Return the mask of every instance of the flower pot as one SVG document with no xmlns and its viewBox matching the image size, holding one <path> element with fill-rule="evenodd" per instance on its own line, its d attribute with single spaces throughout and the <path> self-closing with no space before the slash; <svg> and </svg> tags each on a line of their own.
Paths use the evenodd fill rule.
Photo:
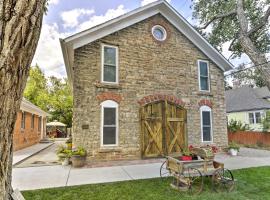
<svg viewBox="0 0 270 200">
<path fill-rule="evenodd" d="M 192 156 L 181 156 L 181 160 L 185 161 L 189 161 L 192 160 Z"/>
<path fill-rule="evenodd" d="M 230 155 L 235 156 L 237 156 L 238 152 L 238 150 L 236 149 L 231 148 L 230 150 L 229 148 L 229 151 Z"/>
<path fill-rule="evenodd" d="M 64 166 L 68 166 L 69 164 L 70 159 L 69 158 L 65 158 L 62 162 L 63 167 Z"/>
<path fill-rule="evenodd" d="M 73 155 L 71 159 L 72 161 L 72 166 L 76 168 L 83 167 L 85 165 L 86 161 L 86 156 L 74 155 Z"/>
</svg>

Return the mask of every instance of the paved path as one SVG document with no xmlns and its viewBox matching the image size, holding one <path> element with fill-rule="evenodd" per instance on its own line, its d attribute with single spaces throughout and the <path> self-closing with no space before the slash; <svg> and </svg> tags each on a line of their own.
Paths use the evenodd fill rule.
<svg viewBox="0 0 270 200">
<path fill-rule="evenodd" d="M 44 188 L 68 186 L 75 185 L 99 183 L 121 181 L 128 180 L 143 179 L 159 177 L 159 169 L 162 162 L 157 162 L 159 163 L 144 164 L 120 166 L 107 167 L 74 169 L 69 166 L 66 167 L 58 165 L 54 166 L 32 167 L 28 168 L 17 168 L 13 169 L 13 187 L 22 190 L 28 190 Z M 270 166 L 270 151 L 255 150 L 243 148 L 239 156 L 235 157 L 232 157 L 225 154 L 220 154 L 216 156 L 216 160 L 220 161 L 225 163 L 225 167 L 231 169 L 236 169 L 261 166 Z"/>
<path fill-rule="evenodd" d="M 55 141 L 52 145 L 36 154 L 28 158 L 13 167 L 35 167 L 42 166 L 55 165 L 60 164 L 60 163 L 56 154 L 56 151 L 59 145 L 63 145 L 65 143 L 63 139 L 63 141 Z"/>
<path fill-rule="evenodd" d="M 48 147 L 54 143 L 39 143 L 34 145 L 33 145 L 29 147 L 25 148 L 21 150 L 15 151 L 13 154 L 13 165 L 17 164 L 17 163 L 21 162 L 26 159 L 35 154 Z"/>
</svg>

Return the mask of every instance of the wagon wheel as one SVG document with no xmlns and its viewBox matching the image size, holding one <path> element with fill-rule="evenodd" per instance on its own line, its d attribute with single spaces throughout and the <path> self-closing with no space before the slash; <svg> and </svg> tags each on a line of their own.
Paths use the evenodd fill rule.
<svg viewBox="0 0 270 200">
<path fill-rule="evenodd" d="M 170 172 L 167 168 L 167 160 L 163 162 L 160 168 L 160 176 L 162 179 L 169 176 L 170 174 Z"/>
<path fill-rule="evenodd" d="M 222 168 L 215 170 L 212 176 L 212 189 L 216 192 L 231 192 L 234 188 L 234 184 L 235 184 L 233 175 L 232 174 L 230 170 L 223 168 L 225 169 Z"/>
<path fill-rule="evenodd" d="M 199 169 L 193 168 L 188 168 L 188 175 L 187 173 L 188 177 L 187 176 L 188 180 L 188 185 L 189 193 L 192 194 L 198 194 L 202 192 L 203 186 L 203 178 L 202 174 Z"/>
</svg>

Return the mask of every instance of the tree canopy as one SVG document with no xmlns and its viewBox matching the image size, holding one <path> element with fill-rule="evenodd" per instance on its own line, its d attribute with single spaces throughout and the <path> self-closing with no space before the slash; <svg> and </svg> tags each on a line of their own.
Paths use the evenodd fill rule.
<svg viewBox="0 0 270 200">
<path fill-rule="evenodd" d="M 216 0 L 197 0 L 193 2 L 193 17 L 198 20 L 200 25 L 197 28 L 208 40 L 215 47 L 220 50 L 227 41 L 230 45 L 228 50 L 232 52 L 231 58 L 240 57 L 244 52 L 250 59 L 255 66 L 256 66 L 261 77 L 264 81 L 266 85 L 270 88 L 270 64 L 265 54 L 270 52 L 270 34 L 269 30 L 270 26 L 269 20 L 270 12 L 270 0 L 228 0 L 224 1 Z"/>
<path fill-rule="evenodd" d="M 52 76 L 47 78 L 42 71 L 38 65 L 31 67 L 30 73 L 24 93 L 24 97 L 45 111 L 49 112 L 52 116 L 51 115 L 50 121 L 57 120 L 63 123 L 67 124 L 68 128 L 72 126 L 72 107 L 73 99 L 71 94 L 71 90 L 68 84 L 66 79 L 62 79 Z"/>
</svg>

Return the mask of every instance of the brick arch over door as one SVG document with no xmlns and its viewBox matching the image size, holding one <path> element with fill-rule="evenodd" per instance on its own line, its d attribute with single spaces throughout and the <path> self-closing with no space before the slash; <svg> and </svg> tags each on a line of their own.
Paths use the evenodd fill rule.
<svg viewBox="0 0 270 200">
<path fill-rule="evenodd" d="M 169 98 L 171 96 L 163 96 L 162 99 L 156 99 L 154 95 L 144 98 L 146 102 L 142 102 L 140 110 L 141 124 L 141 135 L 142 139 L 141 148 L 142 157 L 155 157 L 167 155 L 171 155 L 176 153 L 180 153 L 184 147 L 187 147 L 187 135 L 186 127 L 187 117 L 187 113 L 186 109 L 182 106 L 180 106 L 184 103 L 179 104 L 175 103 L 177 99 Z M 147 101 L 152 99 L 152 101 L 150 102 Z"/>
<path fill-rule="evenodd" d="M 173 95 L 157 94 L 152 94 L 154 95 L 149 95 L 144 97 L 137 102 L 142 106 L 147 105 L 147 104 L 161 101 L 166 101 L 172 103 L 170 104 L 175 104 L 175 105 L 183 107 L 185 106 L 185 102 L 182 100 Z"/>
</svg>

